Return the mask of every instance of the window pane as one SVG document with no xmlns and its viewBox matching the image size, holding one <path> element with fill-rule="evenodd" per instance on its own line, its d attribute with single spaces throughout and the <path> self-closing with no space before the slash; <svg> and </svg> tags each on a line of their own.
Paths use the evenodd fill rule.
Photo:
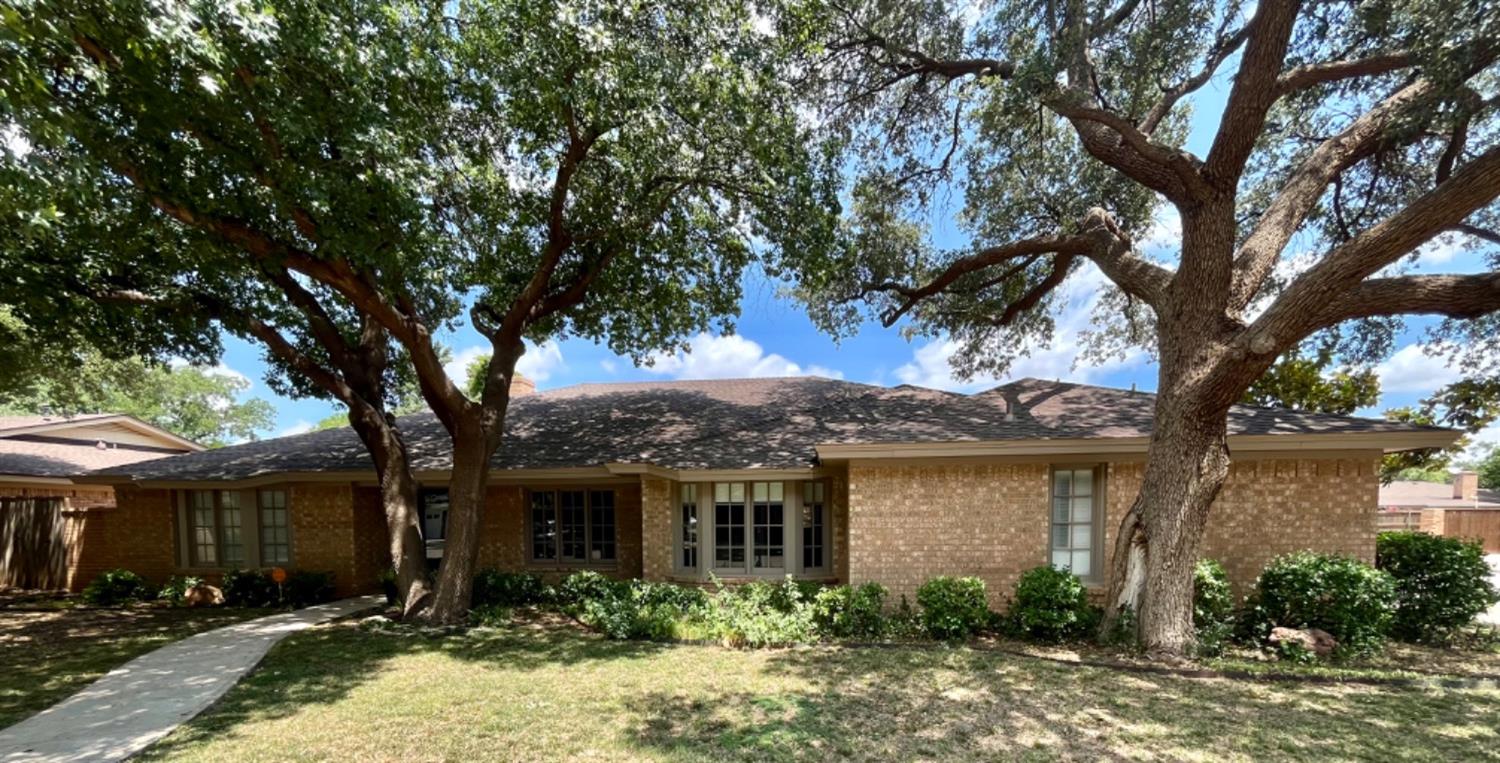
<svg viewBox="0 0 1500 763">
<path fill-rule="evenodd" d="M 1071 571 L 1076 575 L 1080 577 L 1085 577 L 1091 575 L 1091 551 L 1073 551 L 1071 557 Z"/>
<path fill-rule="evenodd" d="M 1052 555 L 1052 566 L 1064 570 L 1069 569 L 1071 556 L 1069 551 L 1054 551 Z"/>
<path fill-rule="evenodd" d="M 1072 499 L 1072 522 L 1092 522 L 1092 516 L 1093 499 L 1085 496 L 1083 497 L 1076 497 Z"/>
<path fill-rule="evenodd" d="M 722 483 L 715 486 L 716 501 L 715 505 L 714 562 L 716 568 L 743 569 L 745 564 L 745 520 L 744 485 L 740 483 Z"/>
<path fill-rule="evenodd" d="M 1054 495 L 1059 496 L 1067 496 L 1071 495 L 1072 478 L 1072 472 L 1068 471 L 1057 471 L 1054 476 Z"/>
<path fill-rule="evenodd" d="M 1092 545 L 1091 541 L 1092 537 L 1092 526 L 1087 524 L 1073 524 L 1071 532 L 1071 546 L 1075 549 L 1089 549 Z"/>
<path fill-rule="evenodd" d="M 1088 496 L 1092 494 L 1093 471 L 1088 469 L 1081 469 L 1072 472 L 1072 478 L 1073 484 L 1072 495 L 1077 496 Z"/>
<path fill-rule="evenodd" d="M 192 546 L 192 560 L 198 564 L 217 564 L 217 548 L 215 540 L 216 530 L 214 496 L 213 491 L 192 491 L 190 495 L 190 515 Z"/>
<path fill-rule="evenodd" d="M 573 561 L 584 561 L 588 558 L 586 546 L 586 515 L 585 491 L 558 491 L 558 529 L 559 559 Z"/>
<path fill-rule="evenodd" d="M 242 516 L 238 492 L 220 491 L 221 510 L 220 547 L 224 563 L 228 565 L 241 565 L 245 562 L 242 530 Z"/>
<path fill-rule="evenodd" d="M 1054 498 L 1053 521 L 1065 523 L 1069 520 L 1069 499 L 1065 497 Z"/>
<path fill-rule="evenodd" d="M 262 565 L 278 565 L 290 563 L 289 550 L 286 493 L 280 490 L 259 491 L 260 535 L 261 543 L 260 558 Z"/>
<path fill-rule="evenodd" d="M 754 567 L 762 569 L 777 569 L 785 567 L 783 483 L 753 483 L 753 493 L 756 497 L 754 508 Z"/>
<path fill-rule="evenodd" d="M 821 569 L 824 565 L 824 527 L 823 482 L 803 482 L 802 530 L 802 565 L 804 570 Z"/>
<path fill-rule="evenodd" d="M 1068 548 L 1068 526 L 1065 524 L 1058 524 L 1053 526 L 1052 531 L 1052 546 L 1055 548 Z"/>
<path fill-rule="evenodd" d="M 532 493 L 532 558 L 538 560 L 555 560 L 557 556 L 557 535 L 556 494 L 549 491 Z"/>
<path fill-rule="evenodd" d="M 614 491 L 590 491 L 590 557 L 592 561 L 610 561 L 616 558 Z"/>
</svg>

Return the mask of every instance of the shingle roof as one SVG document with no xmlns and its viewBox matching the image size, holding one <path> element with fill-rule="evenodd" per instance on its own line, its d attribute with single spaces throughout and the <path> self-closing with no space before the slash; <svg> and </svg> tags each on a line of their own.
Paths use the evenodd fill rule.
<svg viewBox="0 0 1500 763">
<path fill-rule="evenodd" d="M 64 416 L 25 415 L 21 416 L 0 416 L 0 475 L 8 477 L 67 478 L 98 470 L 119 467 L 156 459 L 196 446 L 156 427 L 121 414 L 96 413 Z M 140 445 L 138 429 L 153 434 L 162 441 L 160 447 Z M 187 443 L 183 448 L 174 447 L 177 442 Z"/>
<path fill-rule="evenodd" d="M 1477 506 L 1483 508 L 1500 508 L 1500 491 L 1482 489 L 1478 491 L 1478 500 L 1465 500 L 1453 497 L 1453 488 L 1451 484 L 1416 481 L 1394 481 L 1380 487 L 1378 505 L 1383 508 L 1464 508 Z"/>
<path fill-rule="evenodd" d="M 672 469 L 793 468 L 814 465 L 816 444 L 839 444 L 1143 437 L 1149 435 L 1154 394 L 1027 378 L 973 396 L 910 386 L 889 388 L 814 377 L 787 378 L 596 384 L 582 384 L 514 399 L 508 414 L 506 438 L 491 463 L 501 469 L 585 467 L 614 463 L 644 463 Z M 352 430 L 341 428 L 238 445 L 105 471 L 138 479 L 205 480 L 242 479 L 285 472 L 371 470 L 370 458 Z M 1237 406 L 1230 415 L 1231 434 L 1277 434 L 1412 431 L 1420 428 L 1383 421 Z M 448 434 L 429 412 L 399 419 L 415 471 L 446 471 L 450 466 Z"/>
</svg>

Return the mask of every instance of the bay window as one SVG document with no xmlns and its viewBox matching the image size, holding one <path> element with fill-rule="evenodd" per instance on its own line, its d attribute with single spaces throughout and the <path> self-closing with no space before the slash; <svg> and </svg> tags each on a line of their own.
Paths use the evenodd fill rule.
<svg viewBox="0 0 1500 763">
<path fill-rule="evenodd" d="M 746 576 L 781 577 L 789 573 L 822 576 L 832 567 L 828 545 L 829 519 L 826 482 L 817 480 L 799 481 L 747 481 L 683 483 L 677 486 L 677 506 L 672 519 L 674 570 L 681 575 L 698 578 L 710 572 L 727 577 Z"/>
</svg>

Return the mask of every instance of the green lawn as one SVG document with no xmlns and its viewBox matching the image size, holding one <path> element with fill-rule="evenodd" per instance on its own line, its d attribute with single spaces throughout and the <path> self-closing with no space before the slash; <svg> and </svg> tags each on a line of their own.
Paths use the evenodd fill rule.
<svg viewBox="0 0 1500 763">
<path fill-rule="evenodd" d="M 342 623 L 294 635 L 272 652 L 261 668 L 210 711 L 149 751 L 148 760 L 272 760 L 665 759 L 1099 759 L 1478 759 L 1500 751 L 1500 691 L 1187 679 L 1081 667 L 981 650 L 911 647 L 736 651 L 718 647 L 609 642 L 564 626 L 518 626 L 439 637 L 379 633 Z"/>
<path fill-rule="evenodd" d="M 76 606 L 76 600 L 53 597 L 20 601 L 0 606 L 0 728 L 4 728 L 64 698 L 123 663 L 164 644 L 210 629 L 266 613 L 258 610 L 172 608 L 161 605 L 137 605 L 113 609 Z"/>
</svg>

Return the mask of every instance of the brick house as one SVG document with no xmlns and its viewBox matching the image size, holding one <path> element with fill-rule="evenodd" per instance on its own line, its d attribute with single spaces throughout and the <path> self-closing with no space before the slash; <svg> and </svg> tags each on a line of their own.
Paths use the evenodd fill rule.
<svg viewBox="0 0 1500 763">
<path fill-rule="evenodd" d="M 100 413 L 71 416 L 0 416 L 0 587 L 47 588 L 76 586 L 86 582 L 72 579 L 83 564 L 82 549 L 110 542 L 106 529 L 117 501 L 110 485 L 81 484 L 76 478 L 88 472 L 203 450 L 198 444 L 128 415 Z"/>
<path fill-rule="evenodd" d="M 846 582 L 879 581 L 900 597 L 936 574 L 983 577 L 998 606 L 1025 569 L 1049 563 L 1068 567 L 1094 586 L 1101 585 L 1117 523 L 1138 489 L 1152 418 L 1152 394 L 1026 378 L 973 396 L 913 387 L 887 388 L 816 378 L 582 385 L 517 397 L 510 408 L 507 439 L 494 459 L 480 549 L 483 565 L 556 577 L 576 569 L 598 569 L 611 575 L 686 582 L 784 577 Z M 370 590 L 387 562 L 383 520 L 368 458 L 352 431 L 332 430 L 251 443 L 100 472 L 89 479 L 113 486 L 131 527 L 119 551 L 119 563 L 150 577 L 275 565 L 334 571 L 340 593 Z M 1276 554 L 1304 548 L 1373 558 L 1379 458 L 1386 451 L 1447 445 L 1456 435 L 1448 430 L 1266 408 L 1237 407 L 1230 416 L 1234 468 L 1212 518 L 1204 552 L 1222 561 L 1241 588 Z M 433 417 L 423 414 L 401 419 L 419 482 L 430 557 L 441 558 L 446 510 L 447 435 Z"/>
</svg>

